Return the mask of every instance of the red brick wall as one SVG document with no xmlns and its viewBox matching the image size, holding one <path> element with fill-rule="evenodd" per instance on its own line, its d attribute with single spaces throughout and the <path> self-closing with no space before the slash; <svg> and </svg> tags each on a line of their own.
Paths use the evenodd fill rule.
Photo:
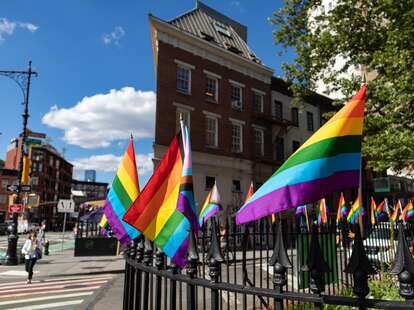
<svg viewBox="0 0 414 310">
<path fill-rule="evenodd" d="M 254 155 L 253 134 L 252 123 L 259 124 L 253 121 L 253 108 L 252 104 L 253 92 L 251 87 L 265 92 L 264 103 L 264 110 L 265 114 L 271 115 L 271 94 L 270 85 L 190 53 L 159 41 L 157 77 L 157 98 L 155 143 L 163 145 L 169 144 L 175 132 L 176 120 L 176 107 L 173 102 L 184 104 L 196 108 L 191 113 L 191 128 L 192 150 L 248 159 L 253 159 Z M 176 91 L 176 72 L 177 64 L 173 61 L 176 59 L 195 66 L 191 73 L 191 96 Z M 202 111 L 208 111 L 222 116 L 218 121 L 218 149 L 212 149 L 205 146 L 205 116 Z M 231 124 L 229 117 L 240 120 L 245 121 L 243 128 L 243 154 L 235 154 L 231 152 Z M 221 76 L 218 82 L 218 104 L 206 101 L 205 90 L 205 74 L 202 70 L 206 70 Z M 231 108 L 229 79 L 239 82 L 245 85 L 243 89 L 243 111 L 237 111 Z M 272 160 L 272 153 L 271 128 L 269 123 L 265 135 L 265 159 Z"/>
</svg>

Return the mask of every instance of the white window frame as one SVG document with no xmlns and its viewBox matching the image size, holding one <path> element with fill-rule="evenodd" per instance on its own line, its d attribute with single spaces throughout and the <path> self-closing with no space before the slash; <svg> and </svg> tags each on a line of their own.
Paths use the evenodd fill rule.
<svg viewBox="0 0 414 310">
<path fill-rule="evenodd" d="M 206 146 L 212 148 L 217 148 L 218 146 L 218 118 L 214 116 L 210 115 L 206 115 Z M 214 140 L 214 144 L 209 144 L 208 141 L 208 134 L 211 133 L 207 126 L 208 126 L 208 121 L 210 120 L 214 121 L 215 125 Z"/>
<path fill-rule="evenodd" d="M 243 89 L 244 85 L 234 81 L 230 81 L 231 86 L 230 91 L 231 106 L 233 109 L 242 111 L 243 107 Z M 232 87 L 237 88 L 240 90 L 240 98 L 237 105 L 236 102 L 231 98 L 232 96 Z"/>
<path fill-rule="evenodd" d="M 196 67 L 192 65 L 184 62 L 177 59 L 176 59 L 173 61 L 177 64 L 176 71 L 176 91 L 178 91 L 187 94 L 191 94 L 191 90 L 192 72 L 195 68 Z M 186 90 L 178 89 L 177 86 L 178 86 L 177 83 L 178 82 L 177 77 L 177 72 L 178 68 L 182 68 L 183 69 L 188 70 L 188 88 L 186 92 Z"/>
<path fill-rule="evenodd" d="M 261 141 L 260 154 L 255 154 L 257 155 L 264 156 L 264 129 L 257 127 L 253 127 L 254 136 L 254 140 L 255 150 L 256 152 L 256 146 L 257 142 L 256 137 L 256 132 L 261 132 Z"/>
<path fill-rule="evenodd" d="M 253 96 L 258 96 L 260 99 L 260 110 L 258 111 L 256 111 L 256 109 L 254 106 L 253 109 L 254 111 L 259 113 L 264 113 L 264 95 L 263 93 L 256 90 L 253 90 Z M 253 104 L 255 104 L 254 100 L 252 100 Z"/>
<path fill-rule="evenodd" d="M 206 89 L 207 87 L 207 79 L 209 79 L 215 81 L 215 90 L 214 99 L 213 97 L 209 97 L 206 93 L 207 99 L 213 99 L 215 103 L 218 103 L 218 97 L 219 87 L 218 78 L 215 76 L 211 74 L 206 74 Z"/>
<path fill-rule="evenodd" d="M 231 141 L 231 149 L 233 153 L 242 153 L 243 151 L 243 125 L 241 122 L 233 121 L 230 123 L 232 124 L 231 137 L 232 137 Z M 239 129 L 240 134 L 239 141 L 240 139 L 239 145 L 239 149 L 235 149 L 234 147 L 233 140 L 233 126 L 238 127 Z"/>
</svg>

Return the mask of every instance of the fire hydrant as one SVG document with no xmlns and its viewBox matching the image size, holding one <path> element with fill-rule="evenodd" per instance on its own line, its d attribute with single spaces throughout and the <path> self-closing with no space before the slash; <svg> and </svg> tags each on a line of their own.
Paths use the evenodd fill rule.
<svg viewBox="0 0 414 310">
<path fill-rule="evenodd" d="M 49 242 L 47 239 L 44 244 L 44 255 L 49 255 Z"/>
</svg>

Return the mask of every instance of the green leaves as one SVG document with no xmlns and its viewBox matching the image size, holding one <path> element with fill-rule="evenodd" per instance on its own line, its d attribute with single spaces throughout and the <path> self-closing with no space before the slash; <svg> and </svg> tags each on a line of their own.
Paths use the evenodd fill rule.
<svg viewBox="0 0 414 310">
<path fill-rule="evenodd" d="M 286 0 L 284 7 L 275 12 L 269 20 L 275 25 L 274 36 L 275 43 L 287 49 L 294 49 L 296 57 L 292 63 L 283 64 L 286 77 L 293 82 L 291 89 L 295 97 L 302 98 L 311 90 L 316 90 L 317 83 L 323 82 L 327 87 L 327 95 L 340 94 L 339 101 L 343 102 L 357 90 L 366 74 L 368 91 L 367 95 L 365 133 L 363 151 L 370 167 L 377 171 L 384 171 L 389 168 L 395 171 L 414 171 L 414 10 L 414 2 L 407 0 L 398 1 L 384 0 L 340 0 L 333 6 L 322 7 L 320 0 Z"/>
</svg>

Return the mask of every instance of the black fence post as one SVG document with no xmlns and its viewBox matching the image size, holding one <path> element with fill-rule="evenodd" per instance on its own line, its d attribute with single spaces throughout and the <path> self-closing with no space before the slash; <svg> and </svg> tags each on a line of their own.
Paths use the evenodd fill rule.
<svg viewBox="0 0 414 310">
<path fill-rule="evenodd" d="M 365 298 L 369 292 L 368 279 L 368 275 L 376 274 L 376 272 L 368 258 L 363 243 L 360 230 L 359 225 L 355 225 L 355 233 L 354 242 L 352 248 L 352 253 L 348 264 L 345 269 L 345 272 L 352 274 L 354 282 L 353 291 L 355 295 L 361 299 L 361 306 L 358 308 L 362 310 L 367 308 L 365 304 Z"/>
<path fill-rule="evenodd" d="M 218 283 L 220 277 L 221 271 L 221 264 L 224 260 L 221 253 L 219 239 L 218 241 L 217 234 L 216 223 L 214 217 L 212 218 L 211 233 L 211 242 L 209 252 L 207 257 L 209 264 L 209 270 L 210 268 L 209 275 L 213 283 Z M 218 310 L 220 306 L 219 299 L 219 289 L 211 289 L 211 309 Z"/>
<path fill-rule="evenodd" d="M 155 291 L 155 310 L 161 310 L 162 294 L 162 277 L 159 275 L 156 276 Z M 164 265 L 165 255 L 161 250 L 157 250 L 155 261 L 155 265 L 159 271 L 164 269 Z"/>
<path fill-rule="evenodd" d="M 128 273 L 128 280 L 129 284 L 128 288 L 129 294 L 128 292 L 129 297 L 128 304 L 128 309 L 132 309 L 134 308 L 134 304 L 135 284 L 135 268 L 134 266 L 129 264 Z M 129 244 L 129 253 L 128 258 L 133 261 L 136 257 L 136 247 L 137 245 L 135 241 L 131 241 Z"/>
<path fill-rule="evenodd" d="M 144 285 L 142 301 L 142 309 L 149 309 L 150 307 L 150 300 L 149 289 L 150 281 L 149 276 L 150 276 L 149 272 L 145 272 L 144 275 Z M 152 266 L 153 254 L 153 253 L 150 241 L 146 238 L 145 241 L 144 256 L 143 261 L 146 266 Z"/>
<path fill-rule="evenodd" d="M 286 273 L 287 269 L 293 267 L 288 257 L 284 244 L 282 232 L 282 223 L 283 222 L 279 221 L 278 226 L 276 233 L 276 239 L 274 242 L 275 246 L 274 247 L 273 254 L 270 259 L 269 265 L 274 267 L 274 275 L 273 280 L 274 288 L 277 293 L 283 293 L 283 288 L 287 283 Z M 275 299 L 274 304 L 274 309 L 279 310 L 283 310 L 283 299 Z"/>
<path fill-rule="evenodd" d="M 311 238 L 310 249 L 309 257 L 306 265 L 302 267 L 302 270 L 310 273 L 310 290 L 315 294 L 320 295 L 325 289 L 325 281 L 324 277 L 326 273 L 330 271 L 330 269 L 323 257 L 318 237 L 317 225 L 313 225 L 312 228 Z M 321 303 L 314 303 L 314 309 L 320 310 L 322 307 Z"/>
<path fill-rule="evenodd" d="M 128 259 L 131 245 L 129 244 L 125 247 L 124 252 L 125 265 L 124 282 L 124 290 L 123 305 L 123 309 L 126 310 L 127 310 L 129 305 L 128 303 L 129 297 L 130 299 L 129 292 L 130 294 L 129 287 L 130 283 L 129 282 L 129 272 L 130 268 L 132 268 L 129 263 Z"/>
<path fill-rule="evenodd" d="M 199 257 L 197 249 L 197 244 L 195 238 L 194 232 L 190 229 L 190 236 L 188 254 L 188 264 L 187 273 L 190 278 L 195 278 L 197 274 L 198 259 Z M 187 309 L 190 310 L 196 309 L 196 287 L 192 284 L 187 284 Z M 171 308 L 173 310 L 176 308 Z"/>
<path fill-rule="evenodd" d="M 142 289 L 142 272 L 140 269 L 136 269 L 136 285 L 134 302 L 135 304 L 135 309 L 133 310 L 139 310 L 141 309 Z M 140 235 L 137 239 L 136 258 L 136 263 L 141 264 L 143 260 L 144 256 L 144 236 Z"/>
<path fill-rule="evenodd" d="M 409 250 L 405 233 L 403 225 L 400 223 L 398 227 L 398 245 L 396 254 L 395 259 L 392 264 L 390 274 L 398 275 L 399 283 L 399 292 L 402 297 L 405 298 L 407 303 L 412 304 L 414 296 L 414 261 Z"/>
</svg>

